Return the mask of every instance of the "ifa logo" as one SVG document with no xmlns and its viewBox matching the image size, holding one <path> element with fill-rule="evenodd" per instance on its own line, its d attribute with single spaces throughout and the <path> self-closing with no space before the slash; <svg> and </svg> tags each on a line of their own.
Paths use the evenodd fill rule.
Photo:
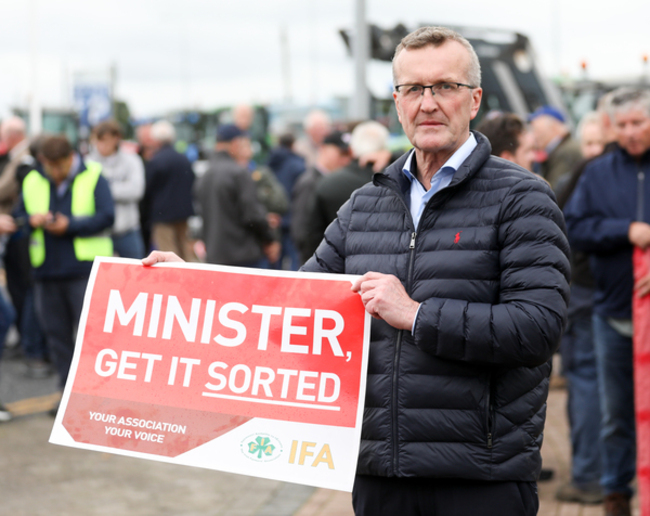
<svg viewBox="0 0 650 516">
<path fill-rule="evenodd" d="M 249 459 L 258 462 L 269 462 L 275 460 L 281 455 L 283 450 L 282 443 L 275 437 L 268 434 L 258 433 L 249 436 L 242 441 L 240 445 L 242 453 Z"/>
</svg>

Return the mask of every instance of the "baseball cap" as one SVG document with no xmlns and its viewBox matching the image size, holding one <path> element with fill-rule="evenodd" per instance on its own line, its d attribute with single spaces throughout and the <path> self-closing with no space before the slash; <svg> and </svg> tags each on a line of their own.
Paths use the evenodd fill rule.
<svg viewBox="0 0 650 516">
<path fill-rule="evenodd" d="M 248 133 L 240 128 L 234 124 L 227 124 L 220 126 L 217 130 L 217 142 L 229 142 L 237 138 L 244 137 L 248 136 Z"/>
<path fill-rule="evenodd" d="M 559 121 L 565 123 L 566 119 L 563 113 L 558 109 L 552 106 L 546 105 L 547 106 L 542 106 L 536 109 L 533 113 L 528 116 L 528 122 L 531 122 L 538 117 L 544 115 L 551 116 Z"/>
<path fill-rule="evenodd" d="M 333 131 L 325 137 L 323 141 L 323 145 L 334 145 L 338 147 L 343 151 L 349 151 L 350 134 L 339 131 Z"/>
</svg>

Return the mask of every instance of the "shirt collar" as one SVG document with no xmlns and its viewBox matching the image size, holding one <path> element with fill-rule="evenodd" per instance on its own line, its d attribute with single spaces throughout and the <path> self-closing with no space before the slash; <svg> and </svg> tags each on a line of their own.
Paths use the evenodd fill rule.
<svg viewBox="0 0 650 516">
<path fill-rule="evenodd" d="M 474 134 L 470 132 L 470 136 L 444 164 L 439 170 L 446 168 L 450 168 L 456 171 L 469 156 L 474 149 L 478 144 Z M 411 171 L 412 169 L 412 163 L 415 153 L 415 149 L 413 149 L 405 162 L 402 171 L 411 182 L 416 178 Z"/>
</svg>

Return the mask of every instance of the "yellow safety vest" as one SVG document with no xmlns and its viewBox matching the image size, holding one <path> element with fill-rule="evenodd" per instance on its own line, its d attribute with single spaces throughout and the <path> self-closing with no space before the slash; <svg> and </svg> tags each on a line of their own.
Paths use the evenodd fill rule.
<svg viewBox="0 0 650 516">
<path fill-rule="evenodd" d="M 72 187 L 71 214 L 75 217 L 92 216 L 96 213 L 94 191 L 101 172 L 101 164 L 89 162 L 86 169 L 78 174 L 73 180 Z M 29 215 L 49 212 L 50 196 L 50 182 L 36 170 L 32 170 L 24 179 L 22 191 L 25 208 Z M 97 256 L 113 256 L 113 245 L 110 236 L 91 236 L 89 237 L 73 237 L 73 244 L 76 258 L 80 261 L 91 261 Z M 29 250 L 31 265 L 36 268 L 41 266 L 45 260 L 45 242 L 43 228 L 34 228 L 31 234 Z"/>
</svg>

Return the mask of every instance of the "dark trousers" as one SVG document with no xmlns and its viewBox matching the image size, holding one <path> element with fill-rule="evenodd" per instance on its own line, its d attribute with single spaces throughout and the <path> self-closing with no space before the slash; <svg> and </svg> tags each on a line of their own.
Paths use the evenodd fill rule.
<svg viewBox="0 0 650 516">
<path fill-rule="evenodd" d="M 74 351 L 74 346 L 77 330 L 82 309 L 84 295 L 88 278 L 75 279 L 38 281 L 35 285 L 35 297 L 37 314 L 46 338 L 51 357 L 58 373 L 61 389 L 65 386 Z"/>
<path fill-rule="evenodd" d="M 7 288 L 12 300 L 16 313 L 16 325 L 23 339 L 22 328 L 23 310 L 25 306 L 26 294 L 32 287 L 33 282 L 31 278 L 31 273 L 29 257 L 29 238 L 15 235 L 8 240 L 4 257 L 4 262 L 6 274 Z"/>
<path fill-rule="evenodd" d="M 358 475 L 355 480 L 352 497 L 355 516 L 533 516 L 537 514 L 539 503 L 536 482 L 490 482 L 453 479 L 417 478 L 394 478 Z"/>
</svg>

